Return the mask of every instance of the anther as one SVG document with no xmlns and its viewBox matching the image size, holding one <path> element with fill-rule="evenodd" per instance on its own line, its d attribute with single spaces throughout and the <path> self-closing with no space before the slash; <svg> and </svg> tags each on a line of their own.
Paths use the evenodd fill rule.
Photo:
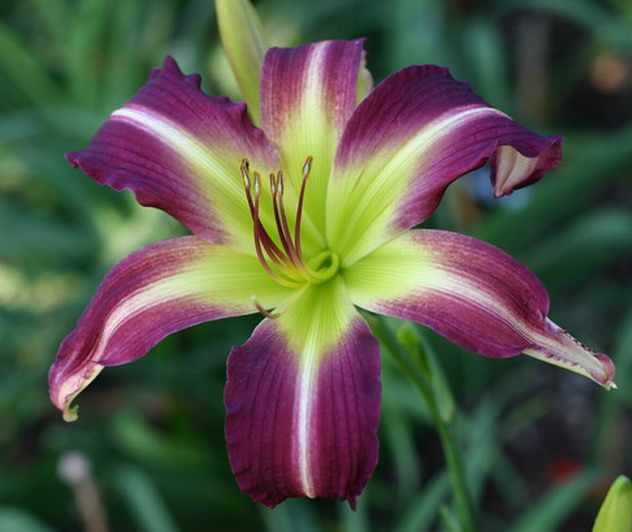
<svg viewBox="0 0 632 532">
<path fill-rule="evenodd" d="M 250 179 L 249 164 L 248 160 L 244 158 L 241 162 L 240 167 L 240 169 L 242 176 L 244 184 L 247 190 L 251 187 Z"/>
<path fill-rule="evenodd" d="M 260 175 L 259 173 L 255 171 L 254 174 L 254 190 L 255 196 L 257 199 L 260 195 Z"/>
<path fill-rule="evenodd" d="M 280 196 L 282 197 L 284 192 L 284 182 L 283 173 L 280 169 L 277 173 L 277 179 L 276 179 L 278 191 Z"/>
<path fill-rule="evenodd" d="M 245 166 L 244 168 L 242 165 L 241 170 L 244 184 L 247 189 L 250 189 L 250 180 L 246 172 Z"/>
<path fill-rule="evenodd" d="M 276 179 L 274 173 L 270 173 L 269 176 L 271 193 L 273 198 L 275 197 L 277 192 Z"/>
<path fill-rule="evenodd" d="M 313 158 L 312 156 L 308 156 L 305 161 L 303 168 L 303 179 L 307 179 L 310 173 L 312 164 Z"/>
</svg>

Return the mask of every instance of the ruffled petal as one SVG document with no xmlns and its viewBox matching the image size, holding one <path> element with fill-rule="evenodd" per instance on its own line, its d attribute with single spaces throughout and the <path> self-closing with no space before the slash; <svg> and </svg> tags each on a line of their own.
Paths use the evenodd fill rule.
<svg viewBox="0 0 632 532">
<path fill-rule="evenodd" d="M 327 184 L 336 147 L 342 131 L 356 104 L 356 98 L 362 97 L 368 84 L 363 63 L 363 40 L 351 41 L 327 41 L 308 44 L 294 48 L 271 48 L 265 57 L 261 82 L 261 124 L 268 137 L 280 151 L 288 177 L 295 189 L 300 187 L 302 166 L 309 155 L 314 158 L 305 207 L 308 216 L 324 236 L 325 229 L 325 200 Z M 363 81 L 358 88 L 359 75 Z"/>
<path fill-rule="evenodd" d="M 257 328 L 247 343 L 233 349 L 229 357 L 225 398 L 227 408 L 226 439 L 232 468 L 241 489 L 257 501 L 272 507 L 289 497 L 302 496 L 347 499 L 352 507 L 374 470 L 378 455 L 377 427 L 379 422 L 380 384 L 379 348 L 367 325 L 352 306 L 339 278 L 307 289 L 278 319 L 266 319 Z"/>
<path fill-rule="evenodd" d="M 588 377 L 606 388 L 613 386 L 614 366 L 606 355 L 594 353 L 548 319 L 549 299 L 545 288 L 532 272 L 499 249 L 471 237 L 439 230 L 412 230 L 392 240 L 358 262 L 344 273 L 344 277 L 353 302 L 360 307 L 379 313 L 415 321 L 428 326 L 457 344 L 486 356 L 500 358 L 524 353 Z"/>
<path fill-rule="evenodd" d="M 141 204 L 161 208 L 176 218 L 195 234 L 210 241 L 252 249 L 252 225 L 240 170 L 241 159 L 246 158 L 264 175 L 279 168 L 278 155 L 261 132 L 248 121 L 245 104 L 232 103 L 227 98 L 211 98 L 200 91 L 200 77 L 196 75 L 183 76 L 173 58 L 167 58 L 162 69 L 154 71 L 150 79 L 126 105 L 112 114 L 86 149 L 67 154 L 68 160 L 98 182 L 115 188 L 132 190 Z"/>
<path fill-rule="evenodd" d="M 505 114 L 488 106 L 480 97 L 471 92 L 467 84 L 455 81 L 446 69 L 434 66 L 413 66 L 405 69 L 387 78 L 360 104 L 346 126 L 337 152 L 329 190 L 327 236 L 334 250 L 345 257 L 345 265 L 349 265 L 396 234 L 425 220 L 435 209 L 448 185 L 458 178 L 492 159 L 492 177 L 496 196 L 507 194 L 540 178 L 545 170 L 555 168 L 561 159 L 560 137 L 541 137 L 515 123 Z"/>
<path fill-rule="evenodd" d="M 265 274 L 256 258 L 219 245 L 210 244 L 196 237 L 182 237 L 150 245 L 122 259 L 105 277 L 92 301 L 80 319 L 76 329 L 68 335 L 61 345 L 56 360 L 48 374 L 51 400 L 62 412 L 68 422 L 77 418 L 76 408 L 71 408 L 71 402 L 105 366 L 114 366 L 130 362 L 144 355 L 160 340 L 172 333 L 199 323 L 219 318 L 253 313 L 257 311 L 252 299 L 253 294 L 265 307 L 275 307 L 289 294 L 288 290 L 278 285 Z"/>
</svg>

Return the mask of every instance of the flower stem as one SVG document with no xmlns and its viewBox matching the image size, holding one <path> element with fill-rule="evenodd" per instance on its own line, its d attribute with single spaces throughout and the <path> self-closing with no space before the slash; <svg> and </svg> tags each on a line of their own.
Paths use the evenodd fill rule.
<svg viewBox="0 0 632 532">
<path fill-rule="evenodd" d="M 433 360 L 426 356 L 428 354 L 418 338 L 414 338 L 409 334 L 403 341 L 398 340 L 383 318 L 373 316 L 370 322 L 374 333 L 395 360 L 404 374 L 414 385 L 426 404 L 435 423 L 443 450 L 455 499 L 455 507 L 460 526 L 463 532 L 476 532 L 474 512 L 470 494 L 467 484 L 460 450 L 458 447 L 454 433 L 454 419 L 456 418 L 450 392 Z"/>
</svg>

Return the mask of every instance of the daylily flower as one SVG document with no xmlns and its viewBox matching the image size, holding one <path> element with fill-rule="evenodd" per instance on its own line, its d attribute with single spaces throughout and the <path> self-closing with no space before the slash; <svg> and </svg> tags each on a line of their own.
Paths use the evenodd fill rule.
<svg viewBox="0 0 632 532">
<path fill-rule="evenodd" d="M 444 68 L 414 65 L 390 76 L 371 91 L 364 68 L 363 41 L 321 41 L 294 48 L 271 48 L 266 53 L 260 77 L 260 129 L 249 121 L 246 105 L 204 95 L 197 75 L 184 75 L 170 57 L 129 102 L 110 116 L 86 149 L 66 155 L 69 161 L 102 185 L 131 190 L 142 205 L 158 207 L 176 218 L 194 234 L 152 244 L 122 259 L 105 278 L 74 331 L 63 342 L 50 373 L 51 398 L 69 422 L 77 417 L 71 403 L 104 367 L 128 363 L 144 355 L 165 336 L 203 321 L 260 312 L 264 317 L 247 342 L 231 351 L 227 369 L 225 434 L 232 469 L 242 490 L 269 507 L 295 496 L 345 498 L 353 507 L 377 464 L 380 387 L 379 345 L 357 308 L 424 323 L 457 344 L 486 356 L 502 358 L 524 353 L 581 374 L 608 388 L 615 372 L 609 357 L 590 351 L 547 318 L 549 300 L 545 288 L 530 271 L 497 248 L 470 237 L 441 230 L 410 229 L 430 217 L 450 183 L 489 160 L 495 194 L 500 197 L 537 180 L 560 162 L 560 137 L 539 137 L 488 105 L 465 84 L 454 80 Z"/>
</svg>

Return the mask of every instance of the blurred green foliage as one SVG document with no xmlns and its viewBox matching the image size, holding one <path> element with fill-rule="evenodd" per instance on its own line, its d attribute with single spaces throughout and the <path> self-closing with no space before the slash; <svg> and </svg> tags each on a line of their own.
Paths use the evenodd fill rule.
<svg viewBox="0 0 632 532">
<path fill-rule="evenodd" d="M 227 530 L 397 532 L 448 530 L 450 516 L 438 521 L 439 509 L 451 499 L 444 462 L 428 411 L 390 358 L 384 356 L 384 391 L 380 465 L 355 513 L 332 501 L 291 500 L 272 511 L 255 505 L 239 491 L 229 469 L 222 435 L 224 364 L 230 345 L 244 343 L 257 317 L 201 325 L 165 340 L 147 357 L 127 367 L 109 369 L 81 398 L 82 417 L 67 426 L 47 400 L 46 373 L 60 341 L 70 330 L 105 272 L 122 256 L 145 244 L 183 231 L 163 213 L 137 206 L 131 197 L 99 186 L 69 167 L 62 154 L 83 147 L 109 113 L 131 96 L 166 53 L 176 56 L 186 72 L 202 72 L 209 93 L 239 98 L 219 46 L 211 0 L 2 0 L 0 6 L 0 530 L 11 532 L 98 530 L 84 525 L 76 498 L 95 487 L 110 530 L 152 532 Z M 495 203 L 479 186 L 484 170 L 454 185 L 429 224 L 470 233 L 498 245 L 531 267 L 542 278 L 552 295 L 552 317 L 586 343 L 612 355 L 617 365 L 619 391 L 606 393 L 582 378 L 523 357 L 495 362 L 468 353 L 424 330 L 422 335 L 436 349 L 460 409 L 454 434 L 465 453 L 468 476 L 484 532 L 573 532 L 589 530 L 606 488 L 619 473 L 631 473 L 632 433 L 632 6 L 629 0 L 391 0 L 262 0 L 256 4 L 275 45 L 291 45 L 316 39 L 368 37 L 369 66 L 377 81 L 404 65 L 430 62 L 449 66 L 456 77 L 466 80 L 492 104 L 539 131 L 566 135 L 564 164 L 535 187 Z M 79 449 L 91 467 L 81 481 L 60 470 L 60 459 Z"/>
</svg>

